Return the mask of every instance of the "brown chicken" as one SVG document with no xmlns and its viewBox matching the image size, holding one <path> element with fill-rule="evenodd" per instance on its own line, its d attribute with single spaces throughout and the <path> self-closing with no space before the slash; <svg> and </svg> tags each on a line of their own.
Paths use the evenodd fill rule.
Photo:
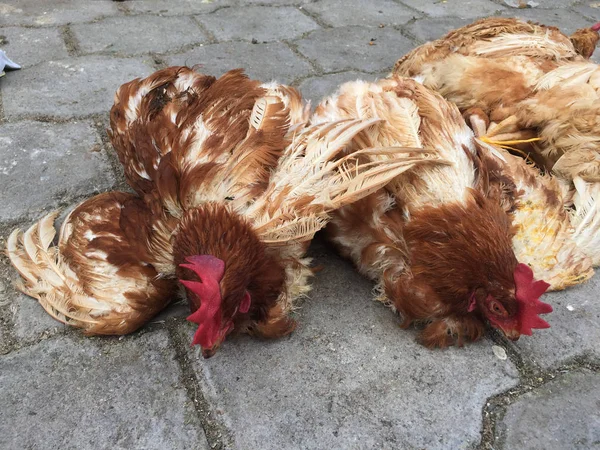
<svg viewBox="0 0 600 450">
<path fill-rule="evenodd" d="M 441 94 L 466 112 L 473 108 L 486 114 L 491 122 L 487 136 L 480 136 L 483 140 L 516 148 L 521 153 L 529 153 L 536 163 L 570 182 L 576 177 L 581 177 L 584 182 L 600 181 L 600 68 L 589 60 L 599 38 L 600 23 L 588 28 L 579 30 L 569 38 L 556 28 L 505 18 L 488 18 L 453 31 L 439 40 L 422 45 L 397 61 L 393 74 L 412 77 Z"/>
<path fill-rule="evenodd" d="M 381 300 L 401 313 L 404 328 L 415 322 L 426 323 L 418 338 L 427 347 L 444 347 L 480 338 L 486 321 L 515 341 L 522 334 L 530 335 L 533 328 L 545 328 L 550 326 L 537 315 L 550 312 L 552 308 L 538 299 L 550 285 L 542 281 L 534 281 L 532 269 L 516 258 L 512 243 L 514 232 L 506 201 L 517 193 L 514 183 L 502 174 L 500 166 L 487 156 L 455 106 L 413 80 L 396 77 L 373 83 L 359 81 L 343 85 L 338 92 L 318 105 L 312 120 L 313 124 L 334 120 L 380 118 L 383 122 L 358 134 L 353 141 L 357 146 L 400 146 L 410 149 L 423 149 L 445 161 L 437 164 L 422 165 L 397 177 L 383 189 L 360 201 L 336 211 L 328 228 L 330 238 L 344 254 L 353 260 L 361 272 L 376 281 Z"/>
<path fill-rule="evenodd" d="M 8 240 L 7 250 L 11 261 L 23 278 L 19 289 L 38 300 L 48 313 L 60 321 L 83 329 L 88 334 L 122 334 L 134 331 L 174 299 L 178 279 L 185 288 L 192 313 L 187 319 L 199 325 L 192 343 L 201 345 L 205 356 L 212 356 L 225 337 L 233 330 L 271 338 L 282 336 L 294 330 L 295 322 L 289 316 L 295 300 L 309 292 L 308 278 L 312 273 L 305 251 L 314 234 L 327 223 L 330 211 L 369 194 L 422 159 L 419 155 L 374 164 L 358 162 L 356 156 L 338 157 L 356 133 L 373 126 L 378 120 L 349 120 L 304 127 L 307 112 L 297 91 L 284 85 L 264 84 L 247 78 L 240 70 L 228 72 L 217 80 L 184 67 L 172 67 L 121 86 L 111 112 L 111 139 L 123 165 L 127 181 L 137 194 L 105 193 L 85 201 L 71 212 L 62 225 L 57 247 L 53 246 L 55 214 L 49 215 L 23 234 L 16 229 Z M 363 149 L 361 159 L 372 153 L 394 151 Z"/>
</svg>

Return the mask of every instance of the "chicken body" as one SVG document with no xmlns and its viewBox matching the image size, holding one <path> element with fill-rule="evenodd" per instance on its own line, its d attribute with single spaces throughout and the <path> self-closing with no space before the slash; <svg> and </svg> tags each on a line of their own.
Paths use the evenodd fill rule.
<svg viewBox="0 0 600 450">
<path fill-rule="evenodd" d="M 504 189 L 514 189 L 514 183 L 501 176 L 497 165 L 485 155 L 456 107 L 415 81 L 397 76 L 375 83 L 357 82 L 344 84 L 337 93 L 319 104 L 312 121 L 316 123 L 343 118 L 384 118 L 379 126 L 359 133 L 353 141 L 362 145 L 397 145 L 414 149 L 424 149 L 446 162 L 420 166 L 397 177 L 383 189 L 362 200 L 336 211 L 328 228 L 330 238 L 343 254 L 351 258 L 360 271 L 376 281 L 380 299 L 400 312 L 405 327 L 416 321 L 427 324 L 418 337 L 427 347 L 443 347 L 478 339 L 482 334 L 486 320 L 514 340 L 522 334 L 531 334 L 531 327 L 548 327 L 536 314 L 552 310 L 537 299 L 548 285 L 542 282 L 535 282 L 529 272 L 527 284 L 536 287 L 535 294 L 528 301 L 523 301 L 520 271 L 531 271 L 517 260 L 513 248 L 513 229 L 504 201 Z"/>
<path fill-rule="evenodd" d="M 600 68 L 589 60 L 598 40 L 598 24 L 591 28 L 579 30 L 569 38 L 556 28 L 505 18 L 490 18 L 481 20 L 451 32 L 442 39 L 424 44 L 398 60 L 394 68 L 394 74 L 416 78 L 427 87 L 437 91 L 464 111 L 474 108 L 482 110 L 493 123 L 487 138 L 496 141 L 527 141 L 522 144 L 513 144 L 527 152 L 531 152 L 536 163 L 570 182 L 577 176 L 588 182 L 600 180 Z"/>
<path fill-rule="evenodd" d="M 366 196 L 418 162 L 419 156 L 378 164 L 361 164 L 355 157 L 337 158 L 355 134 L 374 125 L 375 121 L 345 121 L 304 128 L 307 112 L 297 91 L 286 86 L 249 80 L 240 70 L 228 72 L 217 80 L 184 67 L 173 67 L 123 85 L 117 92 L 111 114 L 111 138 L 129 183 L 138 196 L 120 193 L 101 194 L 80 204 L 63 223 L 57 248 L 51 245 L 54 215 L 48 216 L 23 235 L 16 229 L 9 239 L 8 255 L 24 279 L 20 289 L 37 299 L 52 316 L 92 334 L 120 334 L 133 331 L 168 304 L 179 284 L 184 286 L 192 313 L 188 319 L 200 325 L 193 341 L 201 345 L 205 356 L 211 356 L 229 332 L 234 330 L 269 337 L 280 337 L 294 330 L 295 322 L 289 317 L 294 301 L 309 291 L 310 261 L 303 255 L 314 234 L 327 223 L 331 210 Z M 366 158 L 372 150 L 363 149 Z"/>
</svg>

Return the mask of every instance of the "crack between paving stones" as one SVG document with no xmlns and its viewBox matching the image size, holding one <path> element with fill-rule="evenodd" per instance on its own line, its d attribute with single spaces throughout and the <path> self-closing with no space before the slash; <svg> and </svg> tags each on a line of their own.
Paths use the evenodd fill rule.
<svg viewBox="0 0 600 450">
<path fill-rule="evenodd" d="M 72 57 L 77 56 L 80 50 L 79 44 L 72 30 L 69 25 L 64 25 L 59 28 L 61 35 L 67 49 L 68 55 Z"/>
<path fill-rule="evenodd" d="M 325 29 L 335 28 L 334 26 L 328 23 L 323 19 L 320 17 L 318 13 L 314 13 L 305 9 L 303 6 L 298 6 L 297 8 L 299 12 L 315 22 L 318 25 L 322 28 Z"/>
<path fill-rule="evenodd" d="M 198 19 L 198 15 L 195 15 L 191 16 L 192 21 L 196 24 L 201 31 L 208 40 L 208 44 L 218 43 L 217 39 L 211 31 L 207 29 L 205 25 Z"/>
<path fill-rule="evenodd" d="M 4 123 L 8 122 L 8 120 L 4 112 L 2 93 L 0 89 L 0 123 Z"/>
<path fill-rule="evenodd" d="M 226 426 L 218 421 L 212 413 L 213 409 L 203 392 L 197 376 L 191 365 L 185 347 L 190 345 L 186 342 L 183 342 L 175 326 L 182 321 L 175 319 L 169 319 L 166 324 L 170 339 L 176 354 L 176 360 L 180 368 L 181 372 L 180 380 L 186 391 L 187 395 L 194 407 L 196 414 L 200 421 L 210 448 L 216 450 L 222 450 L 233 448 L 233 440 Z"/>
<path fill-rule="evenodd" d="M 294 42 L 304 38 L 304 36 L 293 41 L 285 40 L 277 41 L 282 43 L 288 47 L 294 55 L 298 57 L 302 60 L 308 63 L 310 67 L 313 72 L 312 76 L 319 75 L 323 75 L 324 72 L 320 65 L 300 52 L 296 43 Z M 316 29 L 312 31 L 317 31 Z M 310 74 L 306 76 L 311 76 Z"/>
<path fill-rule="evenodd" d="M 395 3 L 404 7 L 420 16 L 419 18 L 428 18 L 432 17 L 430 15 L 411 6 L 403 3 L 402 1 L 398 0 L 391 0 Z"/>
<path fill-rule="evenodd" d="M 98 118 L 93 122 L 93 126 L 100 137 L 102 149 L 103 149 L 109 164 L 113 176 L 115 181 L 114 185 L 112 186 L 112 190 L 130 193 L 134 193 L 134 192 L 127 182 L 124 173 L 124 169 L 119 160 L 116 151 L 114 150 L 107 133 L 107 129 L 110 125 L 104 121 L 106 120 L 103 116 L 102 118 Z"/>
</svg>

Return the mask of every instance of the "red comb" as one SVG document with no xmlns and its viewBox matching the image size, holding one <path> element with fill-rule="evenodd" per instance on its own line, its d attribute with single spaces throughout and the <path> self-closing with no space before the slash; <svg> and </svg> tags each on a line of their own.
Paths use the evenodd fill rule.
<svg viewBox="0 0 600 450">
<path fill-rule="evenodd" d="M 600 22 L 599 22 L 595 24 L 590 28 L 594 31 L 600 31 Z"/>
<path fill-rule="evenodd" d="M 550 326 L 547 322 L 539 317 L 538 314 L 546 314 L 554 311 L 551 305 L 541 302 L 538 298 L 551 286 L 542 280 L 534 281 L 534 275 L 532 270 L 528 265 L 520 263 L 515 269 L 514 274 L 514 279 L 516 287 L 516 299 L 519 304 L 519 311 L 520 333 L 531 336 L 533 328 L 549 328 Z"/>
<path fill-rule="evenodd" d="M 189 264 L 180 264 L 180 267 L 190 269 L 200 277 L 201 281 L 197 281 L 179 280 L 185 287 L 196 294 L 199 298 L 201 303 L 199 308 L 186 318 L 187 320 L 199 324 L 198 328 L 193 338 L 192 345 L 200 344 L 204 348 L 212 348 L 218 339 L 221 328 L 221 296 L 219 283 L 224 273 L 225 265 L 223 261 L 210 255 L 199 255 L 186 258 Z"/>
</svg>

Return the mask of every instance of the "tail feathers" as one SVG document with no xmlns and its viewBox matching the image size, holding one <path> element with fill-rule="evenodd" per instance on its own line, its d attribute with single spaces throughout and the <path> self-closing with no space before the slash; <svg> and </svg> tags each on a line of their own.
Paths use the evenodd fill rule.
<svg viewBox="0 0 600 450">
<path fill-rule="evenodd" d="M 6 252 L 11 262 L 22 278 L 16 284 L 17 289 L 27 295 L 37 299 L 46 312 L 60 322 L 82 328 L 98 323 L 90 314 L 91 301 L 98 303 L 81 292 L 77 287 L 78 280 L 75 275 L 62 260 L 57 248 L 51 244 L 56 232 L 53 224 L 59 212 L 53 212 L 32 226 L 24 233 L 19 229 L 14 230 L 8 238 Z M 75 306 L 76 305 L 86 305 L 85 310 Z"/>
<path fill-rule="evenodd" d="M 575 229 L 573 234 L 573 238 L 582 251 L 592 259 L 594 267 L 600 265 L 600 183 L 589 183 L 578 177 L 577 177 L 573 179 L 575 190 L 573 197 L 573 209 L 571 213 L 571 223 Z"/>
</svg>

